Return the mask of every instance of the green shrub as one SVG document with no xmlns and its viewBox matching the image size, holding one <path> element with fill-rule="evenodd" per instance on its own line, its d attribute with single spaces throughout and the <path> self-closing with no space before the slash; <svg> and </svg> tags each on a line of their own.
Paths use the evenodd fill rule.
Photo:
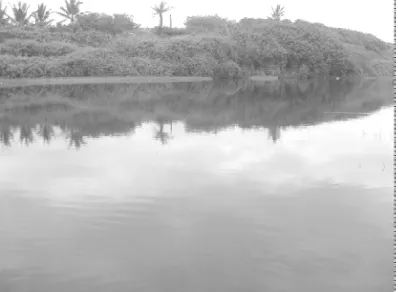
<svg viewBox="0 0 398 292">
<path fill-rule="evenodd" d="M 111 42 L 112 38 L 111 34 L 95 31 L 81 31 L 79 32 L 78 32 L 67 35 L 67 40 L 82 45 L 97 47 L 103 46 Z"/>
<path fill-rule="evenodd" d="M 26 77 L 69 77 L 92 76 L 135 76 L 139 75 L 135 67 L 134 62 L 106 49 L 85 49 L 60 57 L 53 58 L 33 57 L 20 57 L 5 55 L 0 55 L 0 76 L 13 78 Z"/>
<path fill-rule="evenodd" d="M 67 31 L 54 31 L 49 28 L 37 28 L 27 27 L 14 27 L 8 26 L 6 27 L 0 27 L 0 38 L 5 39 L 3 40 L 12 39 L 35 40 L 39 42 L 45 42 L 58 41 L 69 42 L 84 46 L 88 46 L 99 47 L 109 43 L 112 39 L 111 34 L 95 31 L 79 31 L 74 33 Z"/>
<path fill-rule="evenodd" d="M 145 58 L 136 57 L 129 59 L 133 65 L 136 69 L 138 74 L 142 76 L 171 76 L 173 71 L 173 67 L 171 63 L 166 62 L 159 60 L 148 59 L 146 58 Z"/>
<path fill-rule="evenodd" d="M 165 48 L 165 53 L 168 59 L 175 61 L 186 58 L 192 58 L 197 54 L 199 53 L 200 49 L 197 44 L 197 43 L 194 38 L 190 37 L 178 37 L 180 38 L 175 38 L 168 41 L 164 48 Z"/>
<path fill-rule="evenodd" d="M 155 28 L 151 29 L 151 32 L 155 34 L 159 34 L 161 32 L 161 35 L 164 36 L 170 37 L 187 35 L 191 32 L 185 28 L 177 28 L 163 27 L 161 28 L 163 29 L 159 30 L 159 27 L 153 27 Z"/>
<path fill-rule="evenodd" d="M 224 35 L 229 35 L 230 29 L 234 24 L 234 22 L 220 17 L 217 15 L 211 15 L 207 16 L 191 16 L 186 19 L 185 25 L 188 30 L 192 32 L 204 32 L 206 33 L 211 32 Z"/>
<path fill-rule="evenodd" d="M 227 61 L 217 65 L 214 71 L 214 78 L 219 79 L 241 78 L 244 74 L 242 70 L 237 63 L 236 63 L 232 61 Z"/>
<path fill-rule="evenodd" d="M 16 56 L 25 56 L 29 57 L 36 56 L 42 56 L 46 57 L 57 56 L 62 56 L 71 53 L 76 50 L 75 46 L 69 43 L 62 42 L 56 41 L 48 43 L 39 42 L 34 40 L 28 40 L 12 39 L 14 40 L 9 40 L 0 46 L 0 54 L 8 54 Z"/>
<path fill-rule="evenodd" d="M 40 57 L 27 57 L 4 55 L 0 55 L 0 77 L 14 78 L 33 77 L 41 77 L 45 75 L 46 65 L 47 61 L 46 58 Z"/>
<path fill-rule="evenodd" d="M 133 63 L 129 60 L 107 49 L 84 49 L 73 53 L 63 57 L 58 60 L 58 65 L 65 74 L 64 76 L 135 76 L 139 74 L 138 73 Z"/>
<path fill-rule="evenodd" d="M 194 76 L 213 77 L 215 68 L 218 64 L 216 60 L 212 56 L 208 55 L 201 55 L 203 56 L 187 57 L 183 57 L 177 62 L 175 64 L 173 72 L 173 76 Z"/>
<path fill-rule="evenodd" d="M 130 31 L 139 27 L 139 25 L 134 22 L 132 16 L 125 14 L 119 14 L 111 15 L 96 13 L 86 13 L 78 17 L 79 25 L 83 31 L 88 31 L 92 30 L 97 31 L 108 33 L 113 35 L 121 33 L 125 31 Z"/>
<path fill-rule="evenodd" d="M 145 40 L 141 40 L 137 38 L 128 38 L 124 39 L 120 38 L 116 40 L 109 46 L 114 51 L 127 57 L 139 57 L 144 58 L 155 59 L 168 60 L 167 56 L 165 53 L 165 46 L 164 48 L 165 41 L 157 40 L 156 39 L 150 40 L 151 39 Z"/>
</svg>

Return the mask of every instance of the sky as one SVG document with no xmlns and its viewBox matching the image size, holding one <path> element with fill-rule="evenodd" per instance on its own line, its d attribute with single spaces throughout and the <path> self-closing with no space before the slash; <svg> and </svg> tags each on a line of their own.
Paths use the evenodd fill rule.
<svg viewBox="0 0 398 292">
<path fill-rule="evenodd" d="M 363 1 L 351 0 L 335 0 L 331 1 L 319 0 L 271 0 L 267 1 L 253 0 L 238 1 L 212 0 L 189 1 L 185 0 L 168 0 L 167 3 L 175 9 L 165 15 L 165 24 L 169 23 L 169 15 L 172 14 L 173 26 L 182 27 L 187 16 L 200 15 L 217 15 L 233 20 L 239 20 L 245 17 L 252 18 L 265 18 L 271 14 L 271 8 L 279 4 L 285 7 L 285 18 L 293 21 L 300 19 L 312 22 L 318 22 L 333 27 L 346 28 L 372 34 L 385 41 L 394 42 L 394 0 Z M 107 1 L 91 0 L 83 0 L 82 10 L 112 14 L 113 13 L 127 13 L 133 15 L 135 20 L 144 27 L 152 27 L 158 25 L 158 18 L 154 17 L 151 8 L 161 0 L 132 1 L 118 0 Z M 53 10 L 58 10 L 60 6 L 64 4 L 64 0 L 24 0 L 33 8 L 43 1 Z M 3 1 L 11 4 L 18 1 Z"/>
</svg>

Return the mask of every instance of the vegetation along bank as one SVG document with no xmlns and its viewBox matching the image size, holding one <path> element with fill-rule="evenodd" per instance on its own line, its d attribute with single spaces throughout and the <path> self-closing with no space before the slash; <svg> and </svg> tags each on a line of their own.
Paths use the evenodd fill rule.
<svg viewBox="0 0 398 292">
<path fill-rule="evenodd" d="M 141 28 L 139 24 L 135 23 L 131 15 L 123 14 L 109 15 L 89 12 L 81 13 L 82 3 L 76 0 L 66 0 L 64 6 L 57 12 L 51 12 L 43 3 L 33 10 L 26 4 L 19 2 L 10 8 L 0 3 L 0 78 L 82 77 L 97 76 L 198 76 L 219 79 L 239 78 L 256 75 L 311 77 L 328 76 L 346 77 L 350 75 L 373 76 L 393 76 L 393 44 L 387 43 L 369 34 L 343 29 L 327 27 L 318 23 L 311 23 L 301 20 L 283 20 L 284 8 L 278 5 L 266 19 L 243 19 L 238 22 L 216 16 L 193 16 L 187 17 L 184 28 L 173 28 L 171 16 L 169 26 L 164 26 L 164 14 L 171 9 L 164 1 L 152 9 L 159 17 L 159 26 L 152 28 Z M 56 13 L 65 19 L 55 24 L 51 17 Z"/>
</svg>

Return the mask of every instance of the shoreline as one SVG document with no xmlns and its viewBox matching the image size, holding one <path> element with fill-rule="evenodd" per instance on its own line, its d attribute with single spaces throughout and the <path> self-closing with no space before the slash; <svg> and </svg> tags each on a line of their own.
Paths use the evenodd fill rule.
<svg viewBox="0 0 398 292">
<path fill-rule="evenodd" d="M 45 78 L 0 78 L 0 88 L 18 87 L 37 86 L 60 85 L 72 85 L 95 84 L 123 84 L 156 83 L 186 82 L 210 82 L 217 81 L 211 77 L 181 76 L 134 76 L 132 77 L 67 77 Z M 278 80 L 278 77 L 274 76 L 252 76 L 247 78 L 253 81 L 274 81 Z"/>
<path fill-rule="evenodd" d="M 204 82 L 213 81 L 213 78 L 209 77 L 197 77 L 161 76 L 136 76 L 132 77 L 75 77 L 53 78 L 28 78 L 14 79 L 0 78 L 0 88 L 15 87 L 35 86 L 58 85 L 65 85 L 88 84 L 124 84 L 129 83 L 133 84 L 142 83 L 159 83 L 182 82 Z"/>
<path fill-rule="evenodd" d="M 96 84 L 148 84 L 152 83 L 193 82 L 210 82 L 219 81 L 209 77 L 181 76 L 135 76 L 131 77 L 70 77 L 42 78 L 0 78 L 0 88 L 38 86 L 61 85 L 73 85 Z M 246 78 L 254 82 L 261 82 L 278 81 L 278 76 L 251 76 Z M 365 80 L 374 79 L 393 79 L 393 77 L 387 76 L 371 77 L 363 76 L 358 78 Z M 330 80 L 335 78 L 326 78 Z"/>
</svg>

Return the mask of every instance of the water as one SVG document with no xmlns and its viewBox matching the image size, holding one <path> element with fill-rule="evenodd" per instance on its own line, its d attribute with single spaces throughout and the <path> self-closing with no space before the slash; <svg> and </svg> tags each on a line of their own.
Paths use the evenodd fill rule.
<svg viewBox="0 0 398 292">
<path fill-rule="evenodd" d="M 368 81 L 350 83 L 333 81 L 289 83 L 170 84 L 156 85 L 100 85 L 37 87 L 1 89 L 0 97 L 0 292 L 56 291 L 60 292 L 195 291 L 393 291 L 393 114 L 391 81 Z"/>
</svg>

